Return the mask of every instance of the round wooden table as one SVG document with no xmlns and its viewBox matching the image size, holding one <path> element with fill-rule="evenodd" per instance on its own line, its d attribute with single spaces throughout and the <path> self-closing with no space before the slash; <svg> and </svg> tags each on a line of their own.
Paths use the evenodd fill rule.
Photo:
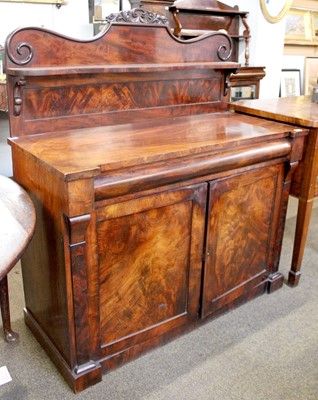
<svg viewBox="0 0 318 400">
<path fill-rule="evenodd" d="M 26 192 L 16 183 L 11 179 L 0 175 L 0 217 L 1 221 L 0 228 L 0 300 L 4 334 L 7 341 L 13 341 L 17 339 L 18 334 L 12 331 L 11 327 L 9 305 L 8 286 L 7 275 L 19 260 L 26 249 L 33 235 L 35 227 L 35 210 L 32 201 Z"/>
</svg>

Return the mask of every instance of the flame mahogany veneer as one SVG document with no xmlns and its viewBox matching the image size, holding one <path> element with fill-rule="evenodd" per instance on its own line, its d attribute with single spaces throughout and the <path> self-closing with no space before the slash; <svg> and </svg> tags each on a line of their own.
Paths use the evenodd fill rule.
<svg viewBox="0 0 318 400">
<path fill-rule="evenodd" d="M 237 112 L 244 113 L 291 124 L 309 129 L 309 134 L 305 144 L 304 156 L 292 177 L 291 190 L 291 194 L 299 199 L 298 206 L 291 268 L 289 272 L 288 281 L 289 286 L 294 287 L 298 285 L 301 275 L 301 266 L 307 238 L 314 199 L 318 197 L 318 155 L 317 151 L 318 145 L 318 104 L 312 102 L 311 96 L 294 96 L 275 99 L 268 99 L 253 101 L 241 101 L 236 104 L 231 104 L 231 108 Z"/>
<path fill-rule="evenodd" d="M 217 32 L 185 42 L 172 36 L 163 19 L 142 9 L 114 15 L 105 31 L 90 41 L 79 41 L 39 28 L 23 28 L 12 33 L 6 41 L 9 110 L 14 179 L 28 191 L 36 206 L 37 222 L 35 235 L 22 261 L 26 322 L 74 391 L 78 392 L 100 381 L 102 374 L 260 294 L 279 288 L 284 280 L 278 268 L 291 175 L 301 158 L 307 130 L 255 117 L 229 112 L 227 100 L 228 76 L 239 67 L 229 60 L 232 42 L 226 34 Z"/>
</svg>

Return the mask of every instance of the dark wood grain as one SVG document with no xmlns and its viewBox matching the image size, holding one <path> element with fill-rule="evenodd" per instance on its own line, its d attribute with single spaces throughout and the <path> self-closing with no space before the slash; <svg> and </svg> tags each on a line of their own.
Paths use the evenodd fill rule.
<svg viewBox="0 0 318 400">
<path fill-rule="evenodd" d="M 301 266 L 306 244 L 312 208 L 314 199 L 318 196 L 318 186 L 317 182 L 318 170 L 318 155 L 317 151 L 318 143 L 318 105 L 312 102 L 310 96 L 300 96 L 298 97 L 290 97 L 275 99 L 248 101 L 241 101 L 231 104 L 230 108 L 238 112 L 262 117 L 273 120 L 292 124 L 302 127 L 309 128 L 309 136 L 306 142 L 304 158 L 299 164 L 298 168 L 292 177 L 291 184 L 291 194 L 299 199 L 293 253 L 288 283 L 293 287 L 299 283 L 301 272 Z"/>
<path fill-rule="evenodd" d="M 70 128 L 106 125 L 142 120 L 162 116 L 177 116 L 198 113 L 198 104 L 205 103 L 205 112 L 212 112 L 226 108 L 226 80 L 224 69 L 230 74 L 238 68 L 239 64 L 227 61 L 232 53 L 232 43 L 228 35 L 221 32 L 213 32 L 192 41 L 185 42 L 174 37 L 167 26 L 159 26 L 135 24 L 111 23 L 107 30 L 92 40 L 79 41 L 39 28 L 26 29 L 18 30 L 8 37 L 6 45 L 6 54 L 9 111 L 15 118 L 11 118 L 11 135 L 16 136 Z M 118 110 L 126 111 L 118 116 Z M 89 54 L 96 54 L 91 60 Z"/>
<path fill-rule="evenodd" d="M 205 0 L 178 0 L 174 1 L 132 0 L 131 3 L 136 3 L 142 6 L 143 8 L 165 16 L 175 35 L 187 39 L 197 37 L 213 31 L 224 30 L 230 35 L 233 42 L 233 49 L 230 60 L 239 62 L 239 49 L 243 43 L 245 48 L 244 54 L 245 58 L 245 64 L 242 64 L 238 72 L 231 75 L 229 81 L 231 87 L 250 86 L 255 87 L 254 98 L 259 98 L 260 81 L 265 75 L 265 67 L 257 66 L 249 66 L 249 59 L 250 55 L 249 44 L 251 33 L 248 24 L 248 12 L 240 10 L 238 6 L 231 7 L 219 1 Z"/>
<path fill-rule="evenodd" d="M 174 327 L 184 324 L 199 313 L 200 290 L 201 262 L 205 218 L 206 184 L 203 184 L 147 197 L 125 203 L 121 203 L 119 207 L 115 204 L 98 210 L 98 219 L 97 232 L 100 260 L 100 311 L 102 339 L 105 354 L 111 354 L 152 337 L 161 335 Z"/>
<path fill-rule="evenodd" d="M 80 175 L 88 177 L 98 175 L 102 172 L 121 169 L 125 167 L 140 166 L 159 161 L 164 162 L 180 157 L 191 156 L 208 152 L 233 150 L 238 146 L 252 146 L 264 142 L 264 134 L 269 139 L 274 135 L 276 140 L 285 138 L 294 130 L 289 126 L 276 124 L 266 120 L 245 116 L 241 116 L 228 112 L 220 114 L 206 114 L 190 117 L 158 119 L 138 124 L 134 124 L 66 131 L 44 134 L 39 137 L 35 135 L 9 139 L 9 143 L 14 147 L 17 142 L 24 150 L 36 157 L 40 157 L 55 169 L 56 173 L 61 174 L 65 180 L 74 180 Z M 66 157 L 61 153 L 61 148 L 72 149 L 72 158 Z M 270 153 L 277 151 L 280 147 L 278 142 L 277 147 L 273 147 Z M 283 146 L 287 151 L 288 141 Z M 284 151 L 282 147 L 280 151 Z"/>
<path fill-rule="evenodd" d="M 272 267 L 273 240 L 277 233 L 277 218 L 280 212 L 281 192 L 278 188 L 282 186 L 283 176 L 282 166 L 273 167 L 259 170 L 215 182 L 210 184 L 210 196 L 208 230 L 208 239 L 206 249 L 206 265 L 205 269 L 203 315 L 205 316 L 222 307 L 228 302 L 238 297 L 267 278 Z"/>
<path fill-rule="evenodd" d="M 238 65 L 227 60 L 228 35 L 218 33 L 187 42 L 174 38 L 164 26 L 112 22 L 107 31 L 90 41 L 76 41 L 42 29 L 22 29 L 12 34 L 7 43 L 9 112 L 14 179 L 28 189 L 36 208 L 37 222 L 35 235 L 22 259 L 26 322 L 74 391 L 79 392 L 101 380 L 101 375 L 197 326 L 207 318 L 212 318 L 265 292 L 269 287 L 278 288 L 282 280 L 277 270 L 290 180 L 288 173 L 301 157 L 307 130 L 280 123 L 228 111 L 227 96 L 228 78 Z M 214 263 L 209 260 L 209 247 L 213 247 Z"/>
<path fill-rule="evenodd" d="M 240 101 L 230 104 L 229 108 L 236 111 L 245 113 L 287 123 L 298 125 L 302 127 L 318 128 L 318 105 L 312 102 L 310 96 L 289 96 L 291 97 L 286 97 L 274 99 L 248 100 Z"/>
<path fill-rule="evenodd" d="M 233 41 L 233 51 L 231 55 L 231 60 L 238 61 L 239 39 L 240 23 L 241 19 L 246 19 L 248 12 L 239 10 L 238 6 L 232 7 L 221 2 L 210 0 L 199 0 L 191 1 L 185 0 L 169 1 L 160 1 L 142 0 L 138 2 L 144 8 L 163 15 L 166 17 L 176 36 L 188 39 L 213 31 L 224 30 L 230 35 Z M 249 30 L 245 21 L 245 26 L 244 35 L 249 36 Z"/>
</svg>

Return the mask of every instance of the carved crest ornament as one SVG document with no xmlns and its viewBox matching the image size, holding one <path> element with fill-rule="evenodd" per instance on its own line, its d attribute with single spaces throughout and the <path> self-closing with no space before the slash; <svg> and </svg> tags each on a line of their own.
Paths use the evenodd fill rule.
<svg viewBox="0 0 318 400">
<path fill-rule="evenodd" d="M 168 21 L 166 17 L 162 16 L 150 11 L 138 8 L 134 8 L 136 9 L 122 11 L 118 13 L 113 13 L 106 17 L 106 21 L 110 23 L 113 22 L 136 23 L 147 24 L 168 25 Z"/>
</svg>

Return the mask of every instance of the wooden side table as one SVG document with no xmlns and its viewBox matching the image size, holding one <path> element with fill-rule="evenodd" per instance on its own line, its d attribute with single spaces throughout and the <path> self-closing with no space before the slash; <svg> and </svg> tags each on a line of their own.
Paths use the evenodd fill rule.
<svg viewBox="0 0 318 400">
<path fill-rule="evenodd" d="M 8 111 L 7 93 L 6 82 L 7 81 L 0 81 L 0 111 Z"/>
<path fill-rule="evenodd" d="M 242 88 L 244 92 L 244 88 L 250 88 L 251 92 L 249 99 L 258 99 L 260 90 L 260 82 L 266 75 L 265 71 L 265 67 L 253 67 L 249 66 L 247 67 L 243 67 L 235 74 L 231 74 L 229 81 L 229 85 L 231 89 L 229 92 L 229 101 L 235 101 L 239 100 L 239 99 L 235 93 L 235 88 L 237 89 Z M 244 96 L 244 94 L 241 94 L 242 99 Z"/>
<path fill-rule="evenodd" d="M 0 176 L 0 216 L 1 220 L 0 229 L 0 299 L 4 333 L 6 341 L 15 341 L 19 335 L 11 330 L 8 289 L 7 275 L 16 264 L 24 252 L 33 235 L 35 227 L 35 210 L 32 201 L 26 192 L 17 184 L 9 178 Z"/>
<path fill-rule="evenodd" d="M 318 186 L 317 182 L 318 170 L 318 104 L 312 103 L 310 96 L 301 96 L 297 97 L 289 97 L 266 100 L 250 100 L 240 101 L 230 104 L 230 108 L 237 112 L 254 115 L 303 127 L 309 128 L 309 135 L 305 150 L 304 157 L 292 179 L 291 194 L 299 199 L 298 207 L 296 228 L 291 268 L 289 273 L 288 282 L 289 286 L 297 286 L 301 274 L 300 270 L 306 242 L 313 203 L 313 200 L 318 197 Z"/>
</svg>

